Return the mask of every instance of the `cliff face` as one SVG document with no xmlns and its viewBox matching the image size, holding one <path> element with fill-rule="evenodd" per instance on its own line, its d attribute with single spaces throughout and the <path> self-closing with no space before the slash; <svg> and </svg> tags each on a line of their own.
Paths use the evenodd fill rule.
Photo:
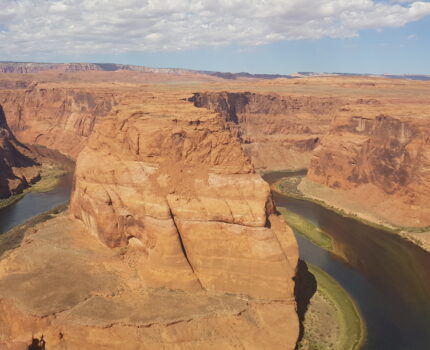
<svg viewBox="0 0 430 350">
<path fill-rule="evenodd" d="M 0 198 L 6 198 L 20 193 L 32 183 L 39 179 L 40 175 L 40 168 L 36 161 L 34 156 L 28 148 L 16 140 L 9 127 L 7 124 L 1 104 L 0 107 L 0 186 Z"/>
<path fill-rule="evenodd" d="M 372 82 L 351 82 L 347 80 L 326 80 L 327 85 L 324 90 L 305 87 L 314 96 L 284 95 L 243 92 L 216 92 L 196 93 L 190 100 L 195 106 L 208 108 L 221 114 L 224 119 L 233 123 L 245 154 L 250 156 L 257 169 L 266 170 L 295 169 L 309 167 L 309 175 L 300 187 L 307 195 L 322 199 L 352 212 L 363 212 L 367 218 L 373 221 L 395 224 L 399 226 L 414 226 L 421 227 L 430 225 L 429 154 L 427 101 L 421 96 L 426 96 L 427 84 L 396 83 L 384 80 Z M 338 97 L 320 97 L 323 91 Z M 339 93 L 335 88 L 338 83 L 346 93 Z M 293 85 L 308 85 L 307 80 Z M 324 186 L 318 187 L 311 184 L 320 184 Z M 371 89 L 379 89 L 377 93 Z"/>
<path fill-rule="evenodd" d="M 296 169 L 308 167 L 312 152 L 319 142 L 323 134 L 327 132 L 334 111 L 340 102 L 335 98 L 303 97 L 282 96 L 275 94 L 260 94 L 248 92 L 234 93 L 226 92 L 216 93 L 195 93 L 190 100 L 196 107 L 204 107 L 215 111 L 223 115 L 226 120 L 236 123 L 238 132 L 245 154 L 250 156 L 256 168 L 264 170 L 273 170 Z"/>
<path fill-rule="evenodd" d="M 42 86 L 34 83 L 26 89 L 14 90 L 0 90 L 0 102 L 3 106 L 6 117 L 11 129 L 22 142 L 33 144 L 39 144 L 56 150 L 75 158 L 84 145 L 94 126 L 97 119 L 107 114 L 116 102 L 117 95 L 112 90 L 98 87 L 69 88 L 52 85 Z"/>
<path fill-rule="evenodd" d="M 309 170 L 308 179 L 345 192 L 363 192 L 355 200 L 366 200 L 370 208 L 380 215 L 392 219 L 402 226 L 430 226 L 430 207 L 428 203 L 430 196 L 430 143 L 428 135 L 430 130 L 426 119 L 407 117 L 394 117 L 378 113 L 374 116 L 345 116 L 339 115 L 334 121 L 328 134 L 323 139 L 320 145 L 315 151 Z M 387 202 L 389 197 L 391 204 Z"/>
<path fill-rule="evenodd" d="M 241 343 L 256 344 L 249 347 L 265 346 L 276 349 L 293 349 L 298 335 L 298 322 L 295 310 L 294 281 L 298 256 L 297 245 L 293 233 L 275 213 L 269 187 L 254 171 L 250 161 L 242 152 L 239 141 L 230 130 L 227 123 L 216 114 L 199 110 L 176 97 L 160 96 L 142 101 L 139 105 L 118 106 L 109 117 L 101 120 L 78 158 L 71 207 L 72 216 L 82 221 L 92 235 L 111 248 L 120 247 L 129 253 L 133 252 L 133 267 L 147 288 L 181 289 L 190 296 L 215 295 L 217 300 L 226 293 L 243 300 L 261 316 L 270 309 L 271 319 L 285 318 L 281 324 L 266 320 L 259 325 L 254 325 L 240 314 L 235 317 L 239 323 L 245 323 L 248 330 L 253 329 L 258 336 L 241 332 L 236 335 Z M 231 335 L 227 335 L 225 348 L 232 348 Z M 210 345 L 201 339 L 203 347 Z M 216 325 L 216 332 L 223 328 Z M 272 338 L 274 329 L 277 335 Z"/>
<path fill-rule="evenodd" d="M 147 105 L 140 110 L 117 109 L 112 116 L 103 120 L 78 158 L 75 183 L 71 204 L 71 214 L 82 220 L 93 234 L 97 236 L 110 247 L 133 245 L 141 247 L 146 261 L 141 267 L 159 269 L 163 266 L 177 277 L 179 272 L 191 280 L 197 280 L 204 289 L 248 294 L 256 297 L 291 300 L 292 296 L 292 278 L 295 272 L 297 252 L 293 254 L 291 262 L 286 258 L 275 228 L 280 229 L 279 218 L 275 216 L 268 185 L 254 172 L 249 159 L 242 153 L 239 142 L 231 133 L 224 122 L 217 115 L 196 113 L 195 109 L 182 102 L 170 114 L 144 113 L 145 109 L 152 108 Z M 147 101 L 153 105 L 157 103 L 161 106 L 162 101 Z"/>
<path fill-rule="evenodd" d="M 235 124 L 216 113 L 195 107 L 186 100 L 190 92 L 156 86 L 151 91 L 142 85 L 94 83 L 14 83 L 6 78 L 0 98 L 12 130 L 25 142 L 41 144 L 78 158 L 69 214 L 60 214 L 27 230 L 20 246 L 6 254 L 0 253 L 0 311 L 1 345 L 16 349 L 27 349 L 29 333 L 44 334 L 49 348 L 88 349 L 133 349 L 137 348 L 220 349 L 295 349 L 299 331 L 294 291 L 298 249 L 293 232 L 275 212 L 269 187 L 255 172 L 250 159 L 244 154 Z"/>
</svg>

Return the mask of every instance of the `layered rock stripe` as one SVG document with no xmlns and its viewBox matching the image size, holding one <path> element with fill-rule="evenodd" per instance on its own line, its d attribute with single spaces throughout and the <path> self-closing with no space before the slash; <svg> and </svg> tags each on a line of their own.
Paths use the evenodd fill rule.
<svg viewBox="0 0 430 350">
<path fill-rule="evenodd" d="M 117 348 L 121 337 L 130 339 L 125 348 L 146 342 L 148 348 L 255 348 L 262 349 L 293 348 L 299 332 L 293 294 L 297 246 L 291 231 L 275 213 L 268 187 L 254 171 L 310 167 L 308 181 L 354 199 L 391 220 L 424 224 L 428 207 L 426 121 L 428 117 L 428 83 L 366 78 L 316 78 L 264 81 L 248 79 L 227 82 L 188 73 L 120 72 L 82 72 L 68 73 L 63 71 L 25 74 L 3 74 L 0 80 L 0 101 L 11 129 L 22 141 L 48 146 L 78 159 L 71 208 L 72 218 L 58 217 L 28 233 L 22 246 L 1 259 L 0 287 L 3 313 L 2 336 L 8 346 L 23 346 L 29 329 L 46 333 L 50 344 L 62 346 L 57 334 L 66 330 L 67 348 Z M 38 298 L 28 298 L 42 288 L 37 280 L 26 285 L 27 277 L 41 272 L 53 290 L 42 308 Z M 392 208 L 413 205 L 403 218 Z M 13 285 L 25 286 L 30 292 L 23 294 L 11 289 Z M 76 287 L 63 299 L 65 285 Z M 67 251 L 71 258 L 58 263 Z M 386 154 L 393 143 L 395 152 Z M 83 271 L 95 271 L 89 278 Z M 386 173 L 380 173 L 381 161 Z M 80 272 L 62 274 L 62 270 Z"/>
<path fill-rule="evenodd" d="M 117 335 L 131 339 L 123 348 L 135 348 L 140 340 L 150 348 L 171 347 L 188 349 L 197 348 L 294 348 L 299 330 L 294 293 L 294 279 L 298 257 L 298 248 L 292 231 L 275 212 L 268 186 L 255 171 L 249 158 L 244 155 L 233 125 L 217 113 L 196 108 L 182 94 L 169 91 L 158 93 L 138 93 L 126 95 L 94 123 L 83 150 L 78 155 L 70 212 L 75 221 L 62 216 L 49 221 L 27 234 L 25 243 L 2 260 L 0 290 L 2 296 L 3 324 L 14 324 L 2 332 L 9 345 L 19 347 L 30 328 L 37 332 L 44 332 L 48 343 L 60 346 L 59 332 L 66 335 L 68 349 L 78 348 L 95 349 L 102 344 L 108 348 L 118 348 Z M 49 296 L 39 295 L 42 281 L 50 286 Z M 91 260 L 66 258 L 70 256 L 92 256 Z M 65 124 L 60 125 L 63 140 L 67 140 Z M 85 271 L 94 273 L 91 284 Z M 18 292 L 11 293 L 10 285 L 18 286 Z M 73 273 L 60 274 L 62 268 Z M 140 332 L 141 327 L 150 327 L 148 331 Z M 181 337 L 166 334 L 181 332 Z M 111 278 L 104 273 L 105 269 L 112 273 Z M 29 275 L 42 277 L 30 280 Z"/>
</svg>

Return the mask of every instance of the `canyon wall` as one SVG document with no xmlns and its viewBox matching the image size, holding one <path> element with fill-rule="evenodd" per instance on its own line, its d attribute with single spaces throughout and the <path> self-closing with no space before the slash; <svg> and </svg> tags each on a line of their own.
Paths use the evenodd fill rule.
<svg viewBox="0 0 430 350">
<path fill-rule="evenodd" d="M 294 280 L 298 258 L 297 244 L 292 232 L 275 212 L 269 186 L 254 171 L 251 162 L 242 152 L 239 141 L 231 132 L 226 122 L 215 113 L 203 113 L 184 101 L 164 96 L 142 101 L 141 105 L 120 105 L 107 117 L 100 121 L 78 158 L 70 210 L 72 215 L 84 223 L 89 232 L 111 248 L 120 247 L 138 250 L 135 260 L 137 271 L 148 287 L 179 289 L 192 293 L 232 294 L 257 300 L 263 305 L 277 303 L 279 310 L 277 316 L 284 315 L 286 320 L 283 340 L 285 348 L 293 349 L 298 333 L 298 323 L 295 311 Z M 279 339 L 266 341 L 275 348 L 280 348 Z"/>
<path fill-rule="evenodd" d="M 316 148 L 309 168 L 308 179 L 340 191 L 346 198 L 351 197 L 358 203 L 366 203 L 368 209 L 383 218 L 402 226 L 430 226 L 430 207 L 429 203 L 430 195 L 430 141 L 429 134 L 430 130 L 428 122 L 425 118 L 406 116 L 393 116 L 375 111 L 372 116 L 372 108 L 370 108 L 364 117 L 360 113 L 344 115 L 340 114 L 333 122 L 329 132 L 322 140 L 320 145 Z"/>
<path fill-rule="evenodd" d="M 0 103 L 3 107 L 9 126 L 19 140 L 26 143 L 42 145 L 57 150 L 74 159 L 83 147 L 95 124 L 97 119 L 106 115 L 117 101 L 118 93 L 114 89 L 101 86 L 76 86 L 72 87 L 57 85 L 33 83 L 25 89 L 6 89 L 0 90 Z"/>
<path fill-rule="evenodd" d="M 112 94 L 109 89 L 49 87 L 35 85 L 22 91 L 3 90 L 0 95 L 12 125 L 26 142 L 41 143 L 77 158 L 69 215 L 60 215 L 29 230 L 23 244 L 9 254 L 0 256 L 0 320 L 1 342 L 17 349 L 23 349 L 28 334 L 42 332 L 51 348 L 86 349 L 117 349 L 121 339 L 121 348 L 233 349 L 239 347 L 250 349 L 294 349 L 299 333 L 299 323 L 296 311 L 295 279 L 299 253 L 294 234 L 275 210 L 268 184 L 255 172 L 251 160 L 245 155 L 234 123 L 212 111 L 195 107 L 187 101 L 188 93 L 155 90 L 150 93 L 136 90 Z"/>
<path fill-rule="evenodd" d="M 287 229 L 276 215 L 268 186 L 253 170 L 251 162 L 242 152 L 239 141 L 232 135 L 225 122 L 214 113 L 203 117 L 184 101 L 168 115 L 145 114 L 146 104 L 139 110 L 134 111 L 127 107 L 116 109 L 112 115 L 101 122 L 78 158 L 71 207 L 71 214 L 85 223 L 89 230 L 108 246 L 113 247 L 132 245 L 140 247 L 146 260 L 141 269 L 158 270 L 158 278 L 167 278 L 163 283 L 176 283 L 182 275 L 185 281 L 198 281 L 203 289 L 246 294 L 256 297 L 293 301 L 293 282 L 297 260 L 297 250 L 293 236 L 289 236 L 291 252 L 285 252 L 283 242 Z M 159 103 L 162 111 L 162 101 L 146 103 Z"/>
<path fill-rule="evenodd" d="M 22 193 L 22 191 L 40 178 L 40 167 L 33 153 L 25 146 L 18 141 L 17 140 L 11 131 L 6 121 L 2 106 L 0 104 L 0 191 L 0 199 L 6 198 L 16 194 Z"/>
<path fill-rule="evenodd" d="M 321 138 L 328 130 L 334 112 L 339 104 L 338 100 L 334 98 L 325 98 L 305 96 L 284 96 L 276 94 L 267 94 L 247 92 L 236 93 L 232 92 L 208 92 L 206 93 L 195 93 L 193 97 L 188 100 L 198 107 L 203 107 L 219 112 L 225 119 L 235 123 L 238 131 L 238 135 L 241 140 L 243 150 L 252 160 L 257 169 L 265 171 L 308 168 L 313 149 L 318 145 Z"/>
</svg>

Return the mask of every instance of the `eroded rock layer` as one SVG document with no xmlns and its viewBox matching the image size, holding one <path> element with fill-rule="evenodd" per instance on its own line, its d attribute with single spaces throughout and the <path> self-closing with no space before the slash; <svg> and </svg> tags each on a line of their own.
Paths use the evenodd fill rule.
<svg viewBox="0 0 430 350">
<path fill-rule="evenodd" d="M 36 181 L 40 178 L 40 167 L 30 149 L 18 142 L 7 124 L 2 106 L 0 104 L 0 190 L 0 199 L 6 198 L 20 193 L 32 183 Z"/>
<path fill-rule="evenodd" d="M 252 299 L 242 295 L 205 291 L 195 282 L 181 288 L 152 288 L 153 282 L 141 276 L 145 261 L 139 248 L 114 249 L 101 245 L 97 237 L 88 235 L 83 224 L 64 213 L 28 231 L 20 248 L 0 257 L 0 346 L 6 349 L 26 350 L 32 335 L 39 337 L 43 334 L 47 344 L 47 349 L 91 350 L 106 349 L 152 349 L 256 349 L 293 349 L 297 336 L 297 319 L 293 305 L 283 300 Z M 178 263 L 170 255 L 163 257 L 172 264 Z M 178 287 L 185 276 L 179 274 L 176 278 Z M 153 244 L 158 245 L 163 238 L 156 237 Z"/>
<path fill-rule="evenodd" d="M 198 283 L 203 289 L 252 295 L 253 297 L 291 300 L 297 253 L 288 258 L 282 246 L 282 237 L 286 233 L 275 214 L 268 185 L 255 173 L 249 160 L 242 152 L 239 141 L 232 135 L 225 121 L 215 114 L 197 110 L 183 101 L 162 114 L 145 114 L 146 105 L 134 111 L 128 107 L 116 109 L 112 116 L 103 120 L 78 158 L 74 191 L 71 204 L 71 213 L 83 221 L 89 229 L 110 247 L 133 245 L 140 247 L 146 260 L 141 270 L 157 270 L 157 278 L 161 279 L 163 285 L 181 282 Z M 169 105 L 169 101 L 152 100 L 146 103 Z M 291 248 L 295 245 L 291 236 Z"/>
<path fill-rule="evenodd" d="M 209 92 L 205 93 L 195 93 L 190 100 L 195 106 L 208 108 L 222 114 L 224 118 L 237 124 L 238 132 L 245 154 L 250 156 L 256 168 L 263 170 L 279 170 L 307 168 L 313 150 L 319 143 L 320 139 L 327 131 L 334 112 L 339 103 L 338 99 L 332 98 L 305 96 L 283 96 L 276 94 L 266 94 L 247 92 Z"/>
<path fill-rule="evenodd" d="M 129 95 L 107 116 L 99 119 L 84 148 L 78 156 L 69 215 L 61 214 L 27 231 L 20 247 L 0 257 L 0 342 L 9 348 L 25 349 L 30 334 L 44 334 L 49 348 L 86 349 L 214 349 L 294 349 L 298 336 L 299 328 L 294 291 L 298 249 L 293 232 L 275 212 L 269 187 L 254 170 L 250 160 L 244 155 L 234 127 L 217 113 L 195 107 L 185 99 L 182 93 L 162 93 Z"/>
<path fill-rule="evenodd" d="M 359 114 L 353 115 L 340 115 L 334 120 L 330 130 L 316 150 L 312 159 L 308 174 L 309 179 L 334 189 L 338 189 L 348 197 L 353 197 L 357 203 L 366 203 L 369 209 L 384 219 L 395 223 L 401 226 L 430 226 L 430 220 L 430 151 L 429 126 L 427 120 L 417 117 L 399 116 L 380 113 L 376 110 L 373 116 L 370 110 L 364 117 Z"/>
<path fill-rule="evenodd" d="M 75 158 L 84 145 L 94 126 L 97 119 L 109 113 L 119 95 L 112 89 L 107 89 L 103 86 L 97 87 L 86 86 L 64 87 L 56 85 L 41 85 L 34 83 L 24 89 L 13 89 L 0 91 L 0 103 L 3 107 L 9 124 L 15 135 L 23 142 L 42 145 L 59 151 L 69 156 Z"/>
</svg>

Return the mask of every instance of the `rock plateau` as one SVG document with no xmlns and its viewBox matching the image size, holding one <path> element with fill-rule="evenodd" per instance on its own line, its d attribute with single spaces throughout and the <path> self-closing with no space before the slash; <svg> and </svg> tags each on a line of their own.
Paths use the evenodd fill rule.
<svg viewBox="0 0 430 350">
<path fill-rule="evenodd" d="M 85 146 L 78 154 L 70 209 L 71 217 L 61 214 L 27 232 L 21 247 L 3 255 L 0 261 L 0 327 L 3 345 L 10 349 L 24 349 L 30 333 L 44 334 L 48 345 L 53 348 L 82 349 L 221 349 L 294 349 L 298 336 L 299 328 L 294 291 L 294 281 L 298 259 L 298 248 L 292 231 L 277 214 L 272 201 L 269 187 L 254 170 L 252 163 L 244 153 L 234 125 L 217 113 L 195 107 L 187 101 L 189 94 L 167 90 L 160 92 L 145 91 L 128 94 L 110 106 L 111 111 L 96 119 L 92 128 L 78 143 L 71 141 L 69 145 Z M 28 115 L 23 118 L 28 124 L 27 135 L 34 135 L 32 117 Z"/>
<path fill-rule="evenodd" d="M 419 227 L 429 225 L 429 190 L 428 83 L 357 77 L 319 77 L 266 80 L 248 78 L 228 80 L 188 72 L 112 70 L 108 67 L 82 67 L 73 72 L 62 66 L 46 71 L 30 66 L 28 74 L 5 73 L 0 76 L 0 101 L 10 128 L 4 127 L 4 145 L 20 150 L 11 132 L 24 142 L 39 144 L 59 151 L 77 160 L 70 212 L 56 215 L 26 232 L 19 248 L 4 253 L 0 258 L 0 344 L 6 349 L 25 349 L 31 334 L 44 334 L 50 349 L 294 349 L 299 331 L 294 291 L 298 249 L 293 233 L 277 215 L 268 186 L 255 171 L 310 168 L 302 190 L 320 199 L 337 199 L 337 207 L 352 197 L 355 206 L 391 222 Z M 6 157 L 5 164 L 14 169 L 13 160 Z"/>
</svg>

